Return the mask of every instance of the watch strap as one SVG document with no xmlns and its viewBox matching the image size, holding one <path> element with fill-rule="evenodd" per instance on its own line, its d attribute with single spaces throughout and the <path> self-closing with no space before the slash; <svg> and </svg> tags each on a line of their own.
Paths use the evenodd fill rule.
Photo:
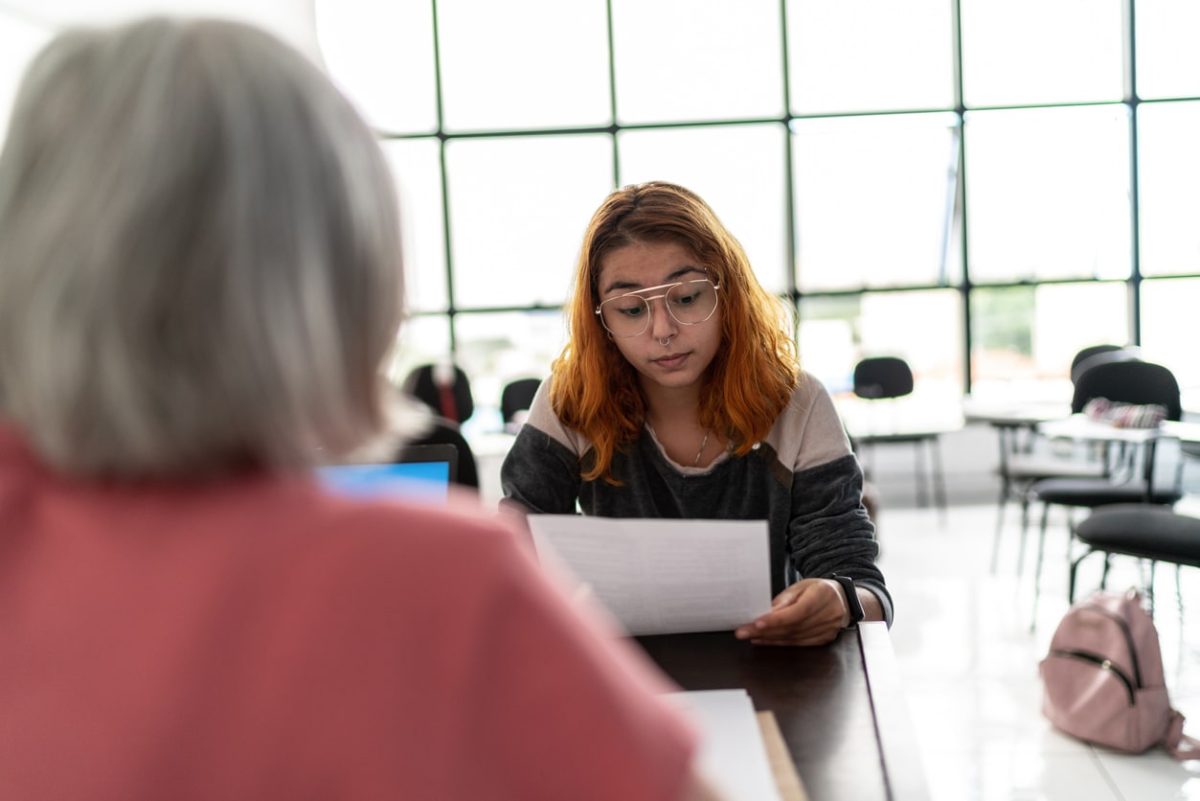
<svg viewBox="0 0 1200 801">
<path fill-rule="evenodd" d="M 827 577 L 841 584 L 850 614 L 850 625 L 852 626 L 865 619 L 865 612 L 858 596 L 855 582 L 852 578 L 834 573 Z"/>
</svg>

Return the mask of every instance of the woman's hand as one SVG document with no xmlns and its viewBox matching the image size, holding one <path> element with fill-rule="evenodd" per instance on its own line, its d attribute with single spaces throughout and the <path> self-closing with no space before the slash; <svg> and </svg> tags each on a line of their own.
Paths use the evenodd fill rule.
<svg viewBox="0 0 1200 801">
<path fill-rule="evenodd" d="M 821 645 L 831 642 L 850 621 L 850 611 L 840 584 L 830 579 L 808 578 L 789 586 L 773 600 L 771 610 L 754 621 L 738 628 L 735 632 L 736 638 L 766 645 Z"/>
</svg>

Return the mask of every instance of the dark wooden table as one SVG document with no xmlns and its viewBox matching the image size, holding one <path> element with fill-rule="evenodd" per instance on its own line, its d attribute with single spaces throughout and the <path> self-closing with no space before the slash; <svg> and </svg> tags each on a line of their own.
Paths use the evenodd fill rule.
<svg viewBox="0 0 1200 801">
<path fill-rule="evenodd" d="M 648 655 L 684 690 L 747 689 L 757 710 L 773 712 L 811 801 L 927 801 L 929 796 L 921 759 L 901 689 L 891 640 L 883 623 L 868 623 L 842 633 L 830 646 L 810 648 L 755 646 L 736 640 L 730 632 L 653 636 L 636 638 Z"/>
</svg>

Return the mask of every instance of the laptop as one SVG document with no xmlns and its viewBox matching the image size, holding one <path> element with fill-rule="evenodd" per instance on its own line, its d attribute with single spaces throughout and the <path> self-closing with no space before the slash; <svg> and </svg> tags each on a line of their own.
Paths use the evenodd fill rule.
<svg viewBox="0 0 1200 801">
<path fill-rule="evenodd" d="M 458 453 L 456 448 L 449 444 L 408 445 L 394 461 L 386 463 L 347 464 L 318 467 L 318 478 L 327 488 L 336 493 L 357 497 L 389 497 L 438 504 L 447 503 L 450 485 L 457 476 Z"/>
</svg>

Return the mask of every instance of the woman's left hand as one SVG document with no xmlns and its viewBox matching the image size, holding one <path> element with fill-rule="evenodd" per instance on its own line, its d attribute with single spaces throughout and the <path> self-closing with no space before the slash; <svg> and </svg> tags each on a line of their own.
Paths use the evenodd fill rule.
<svg viewBox="0 0 1200 801">
<path fill-rule="evenodd" d="M 850 612 L 840 584 L 830 579 L 808 578 L 789 586 L 773 600 L 771 610 L 754 621 L 738 628 L 735 632 L 736 638 L 766 645 L 823 645 L 832 641 L 850 622 Z"/>
</svg>

